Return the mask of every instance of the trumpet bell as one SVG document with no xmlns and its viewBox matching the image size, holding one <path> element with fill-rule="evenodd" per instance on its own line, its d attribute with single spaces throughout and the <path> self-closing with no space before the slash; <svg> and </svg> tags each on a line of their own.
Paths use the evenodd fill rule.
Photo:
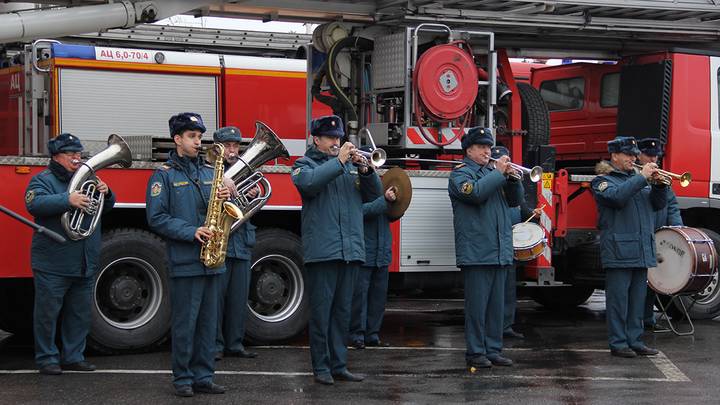
<svg viewBox="0 0 720 405">
<path fill-rule="evenodd" d="M 385 163 L 387 159 L 387 154 L 383 149 L 377 148 L 372 152 L 371 159 L 371 161 L 372 165 L 376 168 L 380 167 L 385 164 Z"/>
<path fill-rule="evenodd" d="M 539 166 L 534 166 L 530 171 L 529 176 L 530 180 L 534 183 L 540 181 L 542 177 L 543 173 L 543 169 Z"/>
<path fill-rule="evenodd" d="M 691 173 L 687 172 L 684 172 L 679 178 L 679 183 L 683 188 L 689 186 L 692 181 L 692 177 Z"/>
</svg>

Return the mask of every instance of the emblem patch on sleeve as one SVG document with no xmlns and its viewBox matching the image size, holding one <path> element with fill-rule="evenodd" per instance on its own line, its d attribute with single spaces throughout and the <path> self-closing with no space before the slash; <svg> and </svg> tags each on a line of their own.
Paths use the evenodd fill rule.
<svg viewBox="0 0 720 405">
<path fill-rule="evenodd" d="M 607 181 L 603 181 L 597 185 L 597 189 L 599 192 L 603 192 L 608 187 L 608 183 Z"/>
<path fill-rule="evenodd" d="M 473 190 L 473 186 L 472 183 L 468 182 L 466 182 L 462 184 L 461 188 L 461 192 L 465 194 L 471 194 Z"/>
<path fill-rule="evenodd" d="M 162 186 L 160 182 L 154 182 L 151 186 L 151 195 L 152 197 L 156 197 L 161 194 Z"/>
<path fill-rule="evenodd" d="M 302 168 L 299 167 L 297 168 L 292 171 L 292 175 L 295 176 L 296 176 L 300 173 Z"/>
<path fill-rule="evenodd" d="M 25 199 L 26 204 L 27 204 L 31 203 L 34 198 L 35 195 L 34 190 L 28 190 L 26 194 Z"/>
</svg>

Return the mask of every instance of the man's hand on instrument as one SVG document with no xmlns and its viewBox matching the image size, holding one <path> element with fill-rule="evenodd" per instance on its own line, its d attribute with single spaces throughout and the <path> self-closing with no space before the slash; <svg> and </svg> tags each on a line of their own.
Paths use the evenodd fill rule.
<svg viewBox="0 0 720 405">
<path fill-rule="evenodd" d="M 542 208 L 539 207 L 534 209 L 533 210 L 532 212 L 534 216 L 541 216 L 542 212 Z"/>
<path fill-rule="evenodd" d="M 230 192 L 232 196 L 236 196 L 237 194 L 237 189 L 235 184 L 233 180 L 229 178 L 225 177 L 223 177 L 223 186 L 227 188 Z"/>
<path fill-rule="evenodd" d="M 208 227 L 203 226 L 198 228 L 197 227 L 195 234 L 195 239 L 199 241 L 200 243 L 204 243 L 211 238 L 213 233 L 212 232 Z"/>
<path fill-rule="evenodd" d="M 70 193 L 68 199 L 71 206 L 75 208 L 79 208 L 85 210 L 90 207 L 90 198 L 78 191 L 73 191 L 75 192 Z"/>
<path fill-rule="evenodd" d="M 219 186 L 217 190 L 217 197 L 224 200 L 227 200 L 231 198 L 232 194 L 229 188 L 225 186 Z"/>
<path fill-rule="evenodd" d="M 658 168 L 657 164 L 651 162 L 644 165 L 641 171 L 642 176 L 648 179 L 652 177 L 654 177 L 653 178 L 657 176 Z"/>
<path fill-rule="evenodd" d="M 384 195 L 386 200 L 389 202 L 394 202 L 397 198 L 396 192 L 396 188 L 395 186 L 391 186 L 386 190 Z"/>
<path fill-rule="evenodd" d="M 341 163 L 345 164 L 348 160 L 355 149 L 355 146 L 350 142 L 345 142 L 341 147 L 338 154 L 338 159 Z"/>
<path fill-rule="evenodd" d="M 245 196 L 249 199 L 253 199 L 257 197 L 260 192 L 259 186 L 256 185 L 256 186 L 248 190 L 245 194 Z"/>
<path fill-rule="evenodd" d="M 103 182 L 98 176 L 97 181 L 97 185 L 96 187 L 97 191 L 103 194 L 107 194 L 109 192 L 109 188 L 105 182 Z"/>
<path fill-rule="evenodd" d="M 496 165 L 496 169 L 501 173 L 505 175 L 508 175 L 513 172 L 511 167 L 508 163 L 511 159 L 507 155 L 503 156 L 502 156 L 496 160 L 495 165 Z"/>
</svg>

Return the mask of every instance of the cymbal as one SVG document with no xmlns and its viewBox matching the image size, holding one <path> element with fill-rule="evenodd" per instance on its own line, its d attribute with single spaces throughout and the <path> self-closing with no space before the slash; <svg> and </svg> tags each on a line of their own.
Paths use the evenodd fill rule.
<svg viewBox="0 0 720 405">
<path fill-rule="evenodd" d="M 412 198 L 412 186 L 409 177 L 403 169 L 395 167 L 386 171 L 382 177 L 383 189 L 385 191 L 392 186 L 396 187 L 396 193 L 397 199 L 390 204 L 387 214 L 391 222 L 399 219 L 403 216 L 409 205 Z"/>
</svg>

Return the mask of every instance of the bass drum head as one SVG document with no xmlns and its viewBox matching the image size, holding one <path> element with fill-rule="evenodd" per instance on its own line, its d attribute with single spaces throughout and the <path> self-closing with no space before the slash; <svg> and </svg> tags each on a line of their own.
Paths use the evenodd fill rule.
<svg viewBox="0 0 720 405">
<path fill-rule="evenodd" d="M 544 230 L 537 224 L 530 222 L 516 224 L 512 227 L 513 241 L 513 249 L 521 249 L 533 247 L 542 241 L 545 236 Z"/>
<path fill-rule="evenodd" d="M 671 228 L 663 228 L 656 232 L 655 236 L 657 261 L 657 267 L 648 269 L 648 282 L 651 288 L 659 293 L 667 295 L 676 294 L 682 292 L 689 282 L 694 272 L 695 260 L 694 252 L 690 243 L 681 231 Z"/>
</svg>

